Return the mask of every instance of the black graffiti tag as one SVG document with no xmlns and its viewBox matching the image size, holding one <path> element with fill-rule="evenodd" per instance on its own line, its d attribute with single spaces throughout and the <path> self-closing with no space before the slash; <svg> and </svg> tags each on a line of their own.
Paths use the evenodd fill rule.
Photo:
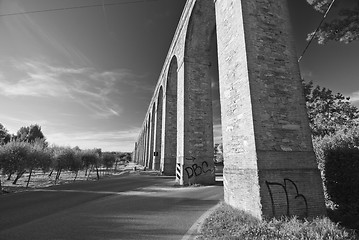
<svg viewBox="0 0 359 240">
<path fill-rule="evenodd" d="M 194 176 L 198 176 L 202 174 L 204 174 L 208 172 L 211 172 L 212 170 L 209 166 L 207 162 L 205 160 L 200 166 L 197 164 L 196 163 L 191 165 L 191 166 L 185 168 L 185 170 L 187 174 L 188 178 L 192 178 Z"/>
<path fill-rule="evenodd" d="M 288 192 L 288 183 L 293 185 L 295 189 L 295 194 L 294 199 L 302 199 L 305 205 L 305 217 L 309 216 L 308 215 L 308 206 L 307 201 L 304 195 L 299 193 L 298 188 L 294 181 L 291 180 L 287 178 L 284 179 L 284 184 L 279 183 L 275 182 L 270 182 L 266 181 L 266 184 L 270 195 L 272 206 L 272 210 L 274 217 L 275 215 L 275 205 L 273 197 L 273 193 L 270 186 L 279 186 L 283 188 L 285 194 L 286 202 L 286 215 L 290 216 L 290 202 Z"/>
</svg>

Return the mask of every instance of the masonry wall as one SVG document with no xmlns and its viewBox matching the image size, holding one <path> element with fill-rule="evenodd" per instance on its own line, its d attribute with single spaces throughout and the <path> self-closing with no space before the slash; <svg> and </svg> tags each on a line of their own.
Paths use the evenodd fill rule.
<svg viewBox="0 0 359 240">
<path fill-rule="evenodd" d="M 214 2 L 201 0 L 196 2 L 191 12 L 187 28 L 186 35 L 183 70 L 183 78 L 178 96 L 178 106 L 180 109 L 178 112 L 178 134 L 182 138 L 178 138 L 177 149 L 177 163 L 182 164 L 182 183 L 187 184 L 199 183 L 202 184 L 213 184 L 215 180 L 214 169 L 213 118 L 212 107 L 211 84 L 210 71 L 211 63 L 210 59 L 211 41 L 210 41 L 215 29 L 215 21 Z"/>
<path fill-rule="evenodd" d="M 294 46 L 286 0 L 221 1 L 217 0 L 216 4 L 219 58 L 219 73 L 220 77 L 224 158 L 225 163 L 224 172 L 225 201 L 234 206 L 249 212 L 259 218 L 266 216 L 297 215 L 310 217 L 320 215 L 325 213 L 322 183 L 313 152 L 309 127 L 305 106 L 305 102 Z"/>
<path fill-rule="evenodd" d="M 305 105 L 305 101 L 292 36 L 286 0 L 214 0 L 216 7 L 216 15 L 221 103 L 224 157 L 224 185 L 225 201 L 236 208 L 242 209 L 259 218 L 266 216 L 297 215 L 304 217 L 311 217 L 324 214 L 325 210 L 321 178 L 315 162 Z M 211 115 L 211 99 L 208 82 L 208 68 L 210 64 L 207 57 L 211 32 L 214 27 L 211 11 L 212 2 L 208 0 L 188 0 L 169 50 L 143 125 L 143 162 L 147 165 L 151 158 L 149 152 L 154 143 L 150 134 L 151 129 L 150 116 L 155 116 L 153 108 L 161 88 L 164 90 L 162 120 L 161 170 L 170 169 L 171 175 L 175 165 L 178 170 L 178 180 L 181 184 L 192 183 L 210 183 L 214 182 L 213 165 L 213 143 Z M 170 85 L 168 79 L 171 74 L 176 74 L 177 94 L 166 95 Z M 177 109 L 169 112 L 166 107 L 177 101 Z M 173 58 L 177 59 L 175 70 L 170 70 Z M 174 129 L 173 121 L 176 121 L 176 135 Z M 176 142 L 176 148 L 170 143 Z"/>
</svg>

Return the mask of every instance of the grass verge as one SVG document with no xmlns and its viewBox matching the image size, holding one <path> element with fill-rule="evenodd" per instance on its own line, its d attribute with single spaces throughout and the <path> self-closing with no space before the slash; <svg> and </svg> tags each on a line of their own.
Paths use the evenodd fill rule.
<svg viewBox="0 0 359 240">
<path fill-rule="evenodd" d="M 300 220 L 295 217 L 278 219 L 265 220 L 261 221 L 242 211 L 237 210 L 223 203 L 220 207 L 215 210 L 204 222 L 200 230 L 200 234 L 197 239 L 226 239 L 261 240 L 277 240 L 286 239 L 295 240 L 299 239 L 308 240 L 317 240 L 321 239 L 330 240 L 339 240 L 343 239 L 348 240 L 352 240 L 359 239 L 359 235 L 353 230 L 346 229 L 333 222 L 327 217 L 318 218 L 311 220 Z"/>
</svg>

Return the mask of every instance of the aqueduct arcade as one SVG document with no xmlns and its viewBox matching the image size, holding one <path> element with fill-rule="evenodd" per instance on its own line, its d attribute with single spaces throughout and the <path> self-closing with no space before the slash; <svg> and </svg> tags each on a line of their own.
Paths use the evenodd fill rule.
<svg viewBox="0 0 359 240">
<path fill-rule="evenodd" d="M 135 160 L 150 169 L 160 170 L 164 175 L 175 175 L 179 184 L 212 184 L 215 180 L 213 156 L 213 121 L 210 71 L 212 63 L 211 58 L 211 44 L 215 43 L 218 47 L 218 60 L 224 163 L 224 193 L 226 202 L 259 218 L 266 216 L 297 215 L 307 217 L 322 215 L 325 211 L 322 183 L 315 159 L 311 139 L 299 69 L 296 58 L 287 4 L 287 0 L 188 0 L 181 17 L 136 143 L 134 154 Z"/>
</svg>

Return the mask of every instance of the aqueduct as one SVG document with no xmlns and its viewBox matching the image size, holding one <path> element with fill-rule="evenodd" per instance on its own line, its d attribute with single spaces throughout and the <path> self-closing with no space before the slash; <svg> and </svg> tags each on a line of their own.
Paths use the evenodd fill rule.
<svg viewBox="0 0 359 240">
<path fill-rule="evenodd" d="M 287 0 L 187 0 L 150 104 L 139 136 L 135 146 L 134 159 L 148 168 L 159 170 L 165 175 L 175 175 L 179 184 L 212 184 L 215 180 L 213 156 L 213 127 L 210 70 L 211 64 L 210 49 L 213 42 L 217 43 L 220 93 L 224 164 L 224 194 L 226 202 L 259 218 L 266 216 L 297 215 L 305 217 L 312 217 L 324 214 L 325 210 L 322 183 L 314 155 L 300 76 L 299 67 L 297 63 L 288 11 Z"/>
</svg>

